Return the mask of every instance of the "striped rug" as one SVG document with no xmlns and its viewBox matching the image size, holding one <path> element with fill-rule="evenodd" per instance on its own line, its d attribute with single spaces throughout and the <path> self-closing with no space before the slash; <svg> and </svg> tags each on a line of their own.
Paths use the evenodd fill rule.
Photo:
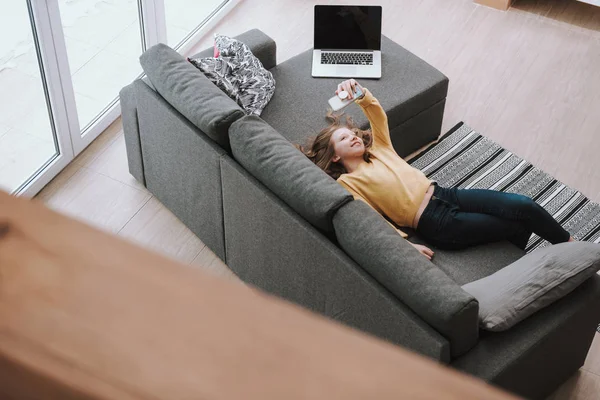
<svg viewBox="0 0 600 400">
<path fill-rule="evenodd" d="M 409 161 L 409 164 L 421 170 L 430 178 L 436 181 L 443 187 L 489 189 L 525 195 L 533 199 L 542 206 L 577 240 L 600 243 L 600 205 L 591 201 L 578 191 L 569 187 L 533 165 L 480 134 L 462 122 L 441 137 L 439 142 L 431 146 Z M 551 244 L 534 234 L 531 237 L 525 251 L 529 252 Z"/>
<path fill-rule="evenodd" d="M 421 170 L 430 178 L 438 182 L 440 186 L 447 187 L 490 189 L 529 196 L 542 206 L 577 240 L 600 243 L 600 205 L 591 201 L 578 191 L 566 185 L 480 134 L 462 122 L 441 137 L 438 143 L 432 145 L 408 162 L 409 164 Z M 533 233 L 525 250 L 529 252 L 551 244 Z M 600 332 L 600 324 L 597 330 Z"/>
</svg>

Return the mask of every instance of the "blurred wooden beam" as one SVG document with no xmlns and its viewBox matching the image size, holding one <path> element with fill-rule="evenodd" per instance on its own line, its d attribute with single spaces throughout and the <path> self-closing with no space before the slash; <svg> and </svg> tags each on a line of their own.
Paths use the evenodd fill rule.
<svg viewBox="0 0 600 400">
<path fill-rule="evenodd" d="M 0 191 L 0 398 L 22 399 L 275 399 L 332 398 L 355 399 L 508 399 L 512 397 L 482 382 L 429 360 L 326 319 L 242 284 L 226 281 L 171 260 L 51 211 L 35 201 L 16 198 Z"/>
<path fill-rule="evenodd" d="M 474 2 L 480 4 L 494 8 L 505 11 L 509 9 L 511 5 L 512 1 L 513 0 L 474 0 Z"/>
</svg>

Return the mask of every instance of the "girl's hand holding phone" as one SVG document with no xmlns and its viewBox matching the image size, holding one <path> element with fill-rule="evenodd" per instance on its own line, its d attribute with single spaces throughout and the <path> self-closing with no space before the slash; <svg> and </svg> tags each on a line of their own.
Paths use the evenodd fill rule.
<svg viewBox="0 0 600 400">
<path fill-rule="evenodd" d="M 360 93 L 364 94 L 364 90 L 360 84 L 356 80 L 352 79 L 349 79 L 342 82 L 338 85 L 338 88 L 334 94 L 339 95 L 340 92 L 344 91 L 348 93 L 348 97 L 345 97 L 350 100 L 354 99 L 354 95 L 355 95 L 359 89 Z"/>
<path fill-rule="evenodd" d="M 353 102 L 357 99 L 364 96 L 364 90 L 360 84 L 353 79 L 349 79 L 340 83 L 337 90 L 335 92 L 335 96 L 331 97 L 328 102 L 333 111 L 337 111 L 347 106 Z"/>
</svg>

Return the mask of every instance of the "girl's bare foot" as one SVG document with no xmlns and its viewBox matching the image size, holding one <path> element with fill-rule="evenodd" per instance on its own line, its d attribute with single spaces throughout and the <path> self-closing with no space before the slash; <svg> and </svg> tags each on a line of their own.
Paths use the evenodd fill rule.
<svg viewBox="0 0 600 400">
<path fill-rule="evenodd" d="M 571 238 L 567 241 L 571 242 L 574 242 L 576 240 L 572 237 L 569 237 Z"/>
</svg>

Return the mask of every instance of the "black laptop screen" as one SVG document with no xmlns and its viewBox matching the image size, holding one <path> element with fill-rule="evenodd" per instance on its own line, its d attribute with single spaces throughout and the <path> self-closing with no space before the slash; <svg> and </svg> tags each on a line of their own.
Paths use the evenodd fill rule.
<svg viewBox="0 0 600 400">
<path fill-rule="evenodd" d="M 382 6 L 328 6 L 316 5 L 314 11 L 315 15 L 314 22 L 314 49 L 342 49 L 365 50 L 380 50 L 381 42 L 381 34 Z"/>
</svg>

